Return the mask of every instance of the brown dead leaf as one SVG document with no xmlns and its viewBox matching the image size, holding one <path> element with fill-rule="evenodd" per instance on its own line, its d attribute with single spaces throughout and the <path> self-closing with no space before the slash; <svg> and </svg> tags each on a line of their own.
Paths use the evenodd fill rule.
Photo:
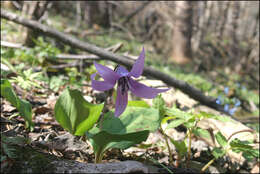
<svg viewBox="0 0 260 174">
<path fill-rule="evenodd" d="M 47 107 L 43 106 L 39 106 L 41 107 L 37 107 L 34 112 L 35 112 L 36 116 L 38 114 L 44 114 L 51 111 L 51 109 Z"/>
<path fill-rule="evenodd" d="M 48 98 L 47 101 L 47 107 L 53 110 L 54 110 L 55 105 L 58 97 L 56 96 L 52 93 Z"/>
<path fill-rule="evenodd" d="M 12 111 L 16 110 L 16 108 L 12 106 L 11 105 L 6 103 L 6 104 L 1 105 L 3 106 L 3 108 L 2 112 L 14 112 Z"/>
<path fill-rule="evenodd" d="M 259 161 L 252 169 L 250 172 L 251 173 L 260 173 L 259 167 L 260 165 Z"/>
</svg>

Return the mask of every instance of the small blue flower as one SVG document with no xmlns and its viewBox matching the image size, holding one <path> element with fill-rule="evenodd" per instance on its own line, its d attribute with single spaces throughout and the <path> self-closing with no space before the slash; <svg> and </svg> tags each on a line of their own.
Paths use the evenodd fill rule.
<svg viewBox="0 0 260 174">
<path fill-rule="evenodd" d="M 232 116 L 233 115 L 237 109 L 237 107 L 235 107 L 231 109 L 230 108 L 229 112 Z"/>
<path fill-rule="evenodd" d="M 224 111 L 228 112 L 229 108 L 229 104 L 225 104 L 224 109 Z"/>
<path fill-rule="evenodd" d="M 240 100 L 237 99 L 237 101 L 234 106 L 236 107 L 240 106 L 241 103 Z"/>
<path fill-rule="evenodd" d="M 216 102 L 219 106 L 220 105 L 222 104 L 221 100 L 221 96 L 218 96 Z"/>
<path fill-rule="evenodd" d="M 229 87 L 225 87 L 224 89 L 224 93 L 227 95 L 229 91 Z"/>
</svg>

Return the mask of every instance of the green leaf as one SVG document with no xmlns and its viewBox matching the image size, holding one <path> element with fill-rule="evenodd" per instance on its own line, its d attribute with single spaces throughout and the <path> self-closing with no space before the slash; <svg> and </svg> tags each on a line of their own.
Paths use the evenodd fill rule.
<svg viewBox="0 0 260 174">
<path fill-rule="evenodd" d="M 188 121 L 186 121 L 183 123 L 185 127 L 190 128 L 194 128 L 196 124 L 196 120 L 194 115 L 193 117 L 190 117 Z"/>
<path fill-rule="evenodd" d="M 12 105 L 16 107 L 17 105 L 17 100 L 18 100 L 16 95 L 15 92 L 14 92 L 10 82 L 8 80 L 2 79 L 1 80 L 1 96 L 2 96 L 8 100 Z"/>
<path fill-rule="evenodd" d="M 176 149 L 176 150 L 179 154 L 179 156 L 180 154 L 182 158 L 185 154 L 186 154 L 188 149 L 185 143 L 185 141 L 175 141 L 174 139 L 170 138 L 170 140 L 174 145 Z"/>
<path fill-rule="evenodd" d="M 210 134 L 207 130 L 196 127 L 196 128 L 193 129 L 193 133 L 197 136 L 208 139 L 211 138 Z"/>
<path fill-rule="evenodd" d="M 166 129 L 173 128 L 177 127 L 185 122 L 185 120 L 183 119 L 174 119 L 176 120 L 172 120 L 167 126 Z"/>
<path fill-rule="evenodd" d="M 128 107 L 141 107 L 150 108 L 150 106 L 144 101 L 140 100 L 138 101 L 128 101 Z"/>
<path fill-rule="evenodd" d="M 144 130 L 148 130 L 152 132 L 156 131 L 159 128 L 160 124 L 160 117 L 158 109 L 151 108 L 135 107 L 127 107 L 123 114 L 118 118 L 123 122 L 121 123 L 125 126 L 126 130 L 127 133 L 132 132 L 134 132 Z"/>
<path fill-rule="evenodd" d="M 217 115 L 218 116 L 213 117 L 214 119 L 219 120 L 223 122 L 232 122 L 232 118 L 231 120 L 230 117 Z"/>
<path fill-rule="evenodd" d="M 243 157 L 244 157 L 248 160 L 252 160 L 254 158 L 259 158 L 259 149 L 255 149 L 252 147 L 254 146 L 248 145 L 252 143 L 248 141 L 242 141 L 236 138 L 237 139 L 232 140 L 230 143 L 230 144 L 232 151 L 233 151 L 237 153 L 242 152 Z"/>
<path fill-rule="evenodd" d="M 103 120 L 99 123 L 99 128 L 95 127 L 88 131 L 87 135 L 91 141 L 93 147 L 96 155 L 97 162 L 101 162 L 100 161 L 104 152 L 104 151 L 110 148 L 114 148 L 125 149 L 135 144 L 141 143 L 141 142 L 146 140 L 150 131 L 154 131 L 158 129 L 160 125 L 160 120 L 159 113 L 158 109 L 141 107 L 130 107 L 128 106 L 124 112 L 119 118 L 115 117 L 113 112 L 109 112 L 105 114 Z"/>
<path fill-rule="evenodd" d="M 250 149 L 253 147 L 248 144 L 253 144 L 251 142 L 247 141 L 242 141 L 236 138 L 234 139 L 230 142 L 231 149 L 232 148 L 239 148 Z"/>
<path fill-rule="evenodd" d="M 152 132 L 157 130 L 159 128 L 160 124 L 159 111 L 156 109 L 152 108 L 134 107 L 130 107 L 128 106 L 124 112 L 119 118 L 115 117 L 113 112 L 109 112 L 105 114 L 103 119 L 102 126 L 102 130 L 106 130 L 107 132 L 114 133 L 128 133 L 140 131 L 144 130 L 148 130 Z"/>
<path fill-rule="evenodd" d="M 185 112 L 173 107 L 174 108 L 168 109 L 167 110 L 166 114 L 172 116 L 174 116 L 181 119 L 185 119 L 187 121 L 194 117 L 193 115 L 187 112 Z"/>
<path fill-rule="evenodd" d="M 143 131 L 135 132 L 132 133 L 118 134 L 113 134 L 106 131 L 101 131 L 93 136 L 91 139 L 93 148 L 94 147 L 95 152 L 99 151 L 102 153 L 106 150 L 111 148 L 126 149 L 136 144 L 138 144 L 146 140 L 149 134 L 149 131 L 147 130 Z"/>
<path fill-rule="evenodd" d="M 197 117 L 201 119 L 204 118 L 212 118 L 216 117 L 214 114 L 201 111 L 199 114 L 196 114 L 196 118 Z"/>
<path fill-rule="evenodd" d="M 228 144 L 227 140 L 226 139 L 221 133 L 222 132 L 217 132 L 217 134 L 215 136 L 217 141 L 221 147 L 225 148 Z"/>
<path fill-rule="evenodd" d="M 102 111 L 104 104 L 92 104 L 86 101 L 83 97 L 80 91 L 67 88 L 60 96 L 57 101 L 55 105 L 54 114 L 56 119 L 61 125 L 64 129 L 68 130 L 71 134 L 80 136 L 85 134 L 85 132 L 92 128 L 97 121 Z"/>
<path fill-rule="evenodd" d="M 8 100 L 12 105 L 16 107 L 22 117 L 25 119 L 26 123 L 26 128 L 29 128 L 32 132 L 34 126 L 32 120 L 32 109 L 31 104 L 27 101 L 19 98 L 15 93 L 12 87 L 10 82 L 9 81 L 5 79 L 1 79 L 1 96 L 2 96 Z"/>
<path fill-rule="evenodd" d="M 166 114 L 166 110 L 167 110 L 165 106 L 165 102 L 162 97 L 160 93 L 156 98 L 153 99 L 153 103 L 152 107 L 159 110 L 159 113 L 161 118 Z"/>
<path fill-rule="evenodd" d="M 161 122 L 161 124 L 166 124 L 168 120 L 177 118 L 173 116 L 166 116 L 168 117 L 164 117 Z"/>
<path fill-rule="evenodd" d="M 213 156 L 217 159 L 224 156 L 225 155 L 225 151 L 221 148 L 215 147 L 214 148 L 212 152 Z"/>
</svg>

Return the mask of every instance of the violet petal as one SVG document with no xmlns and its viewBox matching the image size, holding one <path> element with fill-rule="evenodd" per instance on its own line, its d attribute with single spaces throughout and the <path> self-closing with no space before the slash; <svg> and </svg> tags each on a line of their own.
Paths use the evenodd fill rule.
<svg viewBox="0 0 260 174">
<path fill-rule="evenodd" d="M 111 84 L 116 82 L 116 79 L 117 81 L 120 77 L 119 74 L 118 74 L 111 69 L 107 67 L 102 65 L 95 62 L 94 63 L 94 64 L 98 72 L 103 79 L 107 82 L 111 83 Z"/>
<path fill-rule="evenodd" d="M 117 95 L 115 109 L 115 116 L 117 117 L 121 115 L 124 111 L 127 105 L 128 101 L 128 92 L 126 91 L 122 94 L 121 88 L 118 84 L 117 91 Z"/>
<path fill-rule="evenodd" d="M 131 75 L 132 76 L 136 78 L 137 78 L 142 74 L 144 66 L 145 54 L 144 46 L 142 50 L 142 51 L 139 56 L 135 63 L 134 64 L 132 68 L 130 73 Z"/>
<path fill-rule="evenodd" d="M 91 84 L 93 89 L 100 91 L 105 91 L 110 89 L 113 88 L 114 84 L 115 86 L 115 81 L 114 83 L 110 83 L 105 81 L 100 81 L 94 80 L 96 75 L 96 73 L 95 73 L 91 75 L 91 78 L 92 84 Z"/>
<path fill-rule="evenodd" d="M 137 96 L 143 98 L 151 99 L 156 97 L 158 93 L 164 92 L 168 90 L 169 90 L 169 88 L 163 89 L 158 89 L 149 87 L 136 81 L 131 78 L 129 78 L 129 88 L 132 93 Z"/>
<path fill-rule="evenodd" d="M 121 76 L 119 77 L 128 76 L 129 74 L 128 70 L 124 67 L 122 66 L 118 66 L 115 72 Z"/>
</svg>

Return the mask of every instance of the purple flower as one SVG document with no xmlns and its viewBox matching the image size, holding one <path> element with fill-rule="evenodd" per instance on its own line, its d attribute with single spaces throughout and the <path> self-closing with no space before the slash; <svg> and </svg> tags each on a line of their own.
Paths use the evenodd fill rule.
<svg viewBox="0 0 260 174">
<path fill-rule="evenodd" d="M 91 77 L 92 84 L 92 88 L 99 91 L 105 91 L 110 89 L 113 88 L 117 81 L 117 94 L 115 112 L 115 116 L 117 117 L 121 115 L 125 109 L 127 105 L 128 101 L 128 90 L 129 90 L 135 95 L 139 97 L 151 99 L 157 96 L 157 94 L 169 90 L 169 88 L 165 89 L 157 89 L 149 87 L 134 80 L 132 77 L 138 78 L 142 74 L 144 65 L 145 54 L 144 47 L 143 50 L 134 64 L 130 72 L 125 68 L 122 66 L 117 66 L 114 71 L 109 68 L 95 62 L 94 63 L 99 75 L 105 80 L 103 81 L 99 81 L 95 80 L 96 73 L 92 74 Z"/>
</svg>

